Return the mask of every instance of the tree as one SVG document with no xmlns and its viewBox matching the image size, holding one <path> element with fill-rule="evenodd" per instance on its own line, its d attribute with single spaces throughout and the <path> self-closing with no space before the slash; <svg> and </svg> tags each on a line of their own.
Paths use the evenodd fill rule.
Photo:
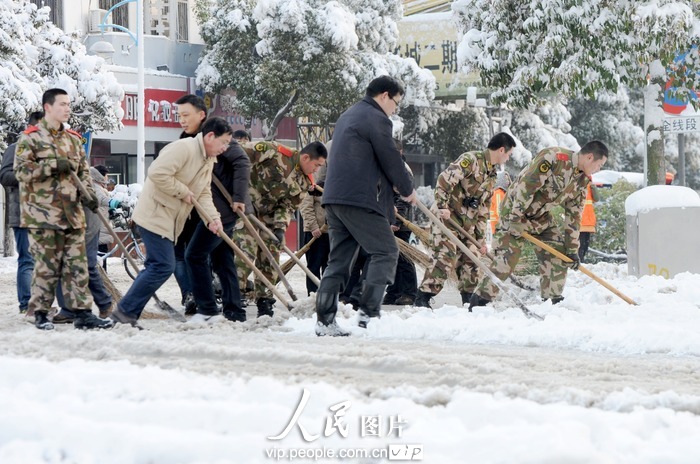
<svg viewBox="0 0 700 464">
<path fill-rule="evenodd" d="M 543 93 L 555 93 L 570 97 L 584 96 L 591 99 L 604 92 L 616 93 L 620 84 L 635 89 L 644 89 L 646 114 L 645 119 L 649 184 L 663 184 L 664 174 L 662 104 L 665 84 L 671 78 L 677 88 L 673 93 L 687 100 L 687 89 L 700 88 L 700 79 L 696 71 L 698 62 L 699 23 L 694 10 L 699 6 L 668 0 L 642 2 L 630 0 L 591 0 L 583 2 L 579 0 L 462 0 L 453 4 L 464 36 L 458 50 L 459 57 L 468 69 L 478 69 L 485 85 L 496 89 L 492 95 L 495 100 L 523 108 L 541 101 Z M 688 51 L 683 60 L 674 61 L 680 51 Z"/>
<path fill-rule="evenodd" d="M 429 154 L 441 156 L 445 162 L 449 163 L 453 161 L 466 151 L 483 149 L 489 141 L 488 119 L 483 110 L 469 107 L 459 110 L 455 108 L 441 107 L 420 107 L 412 105 L 401 110 L 400 116 L 404 121 L 404 128 L 403 135 L 405 144 L 419 145 L 423 151 Z"/>
<path fill-rule="evenodd" d="M 235 108 L 246 117 L 256 116 L 268 121 L 277 121 L 285 114 L 307 117 L 318 123 L 331 122 L 360 97 L 371 79 L 386 73 L 404 81 L 407 91 L 405 101 L 426 103 L 434 98 L 434 78 L 430 72 L 419 67 L 413 59 L 392 55 L 398 32 L 396 22 L 402 15 L 400 0 L 341 0 L 337 1 L 311 0 L 199 0 L 197 4 L 198 19 L 201 25 L 200 33 L 206 45 L 197 72 L 197 83 L 207 91 L 219 93 L 235 89 Z M 268 137 L 274 137 L 277 128 L 273 123 Z"/>
<path fill-rule="evenodd" d="M 642 95 L 640 91 L 631 91 L 626 88 L 621 87 L 615 95 L 602 95 L 593 100 L 580 98 L 569 101 L 568 107 L 572 115 L 570 122 L 571 126 L 571 132 L 579 141 L 604 140 L 609 148 L 610 155 L 604 168 L 621 171 L 642 172 L 643 168 L 644 141 L 643 122 Z"/>
<path fill-rule="evenodd" d="M 88 56 L 84 47 L 76 35 L 65 33 L 49 21 L 49 7 L 38 8 L 26 0 L 0 0 L 0 100 L 0 144 L 21 129 L 29 113 L 41 109 L 42 92 L 51 87 L 59 87 L 68 91 L 73 103 L 73 113 L 70 124 L 82 130 L 99 130 L 112 131 L 120 128 L 122 112 L 119 102 L 123 97 L 123 90 L 112 73 L 105 69 L 104 60 L 98 57 Z"/>
</svg>

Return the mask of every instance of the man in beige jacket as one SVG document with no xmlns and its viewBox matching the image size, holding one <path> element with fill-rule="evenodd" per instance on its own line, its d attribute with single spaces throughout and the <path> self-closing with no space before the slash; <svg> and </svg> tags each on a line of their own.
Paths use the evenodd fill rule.
<svg viewBox="0 0 700 464">
<path fill-rule="evenodd" d="M 307 268 L 318 278 L 321 279 L 321 274 L 327 267 L 330 248 L 330 244 L 326 226 L 325 211 L 321 204 L 321 198 L 322 192 L 318 189 L 314 188 L 305 196 L 300 205 L 299 209 L 303 220 L 304 234 L 304 243 L 306 244 L 315 238 L 316 239 L 306 253 Z M 325 166 L 321 166 L 315 176 L 316 182 L 315 186 L 323 188 L 325 181 Z M 317 291 L 317 286 L 307 275 L 306 282 L 307 295 Z"/>
<path fill-rule="evenodd" d="M 146 181 L 132 218 L 136 224 L 147 251 L 145 270 L 140 273 L 111 316 L 115 322 L 135 325 L 148 301 L 173 272 L 175 267 L 174 245 L 193 207 L 193 199 L 197 200 L 212 219 L 207 226 L 212 233 L 217 234 L 222 228 L 219 214 L 212 201 L 210 186 L 213 167 L 216 157 L 226 150 L 232 139 L 232 129 L 222 118 L 211 118 L 204 123 L 200 134 L 193 138 L 180 139 L 166 146 L 149 168 Z"/>
</svg>

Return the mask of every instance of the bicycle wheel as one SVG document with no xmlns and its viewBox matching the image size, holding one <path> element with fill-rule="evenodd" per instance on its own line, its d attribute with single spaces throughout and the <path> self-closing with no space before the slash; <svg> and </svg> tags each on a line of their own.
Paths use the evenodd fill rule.
<svg viewBox="0 0 700 464">
<path fill-rule="evenodd" d="M 137 264 L 140 272 L 144 269 L 144 264 L 146 257 L 146 251 L 145 246 L 140 240 L 129 243 L 126 247 L 127 252 L 134 260 Z M 127 260 L 124 256 L 123 260 L 124 266 L 127 273 L 134 280 L 138 274 L 134 269 L 128 259 Z"/>
</svg>

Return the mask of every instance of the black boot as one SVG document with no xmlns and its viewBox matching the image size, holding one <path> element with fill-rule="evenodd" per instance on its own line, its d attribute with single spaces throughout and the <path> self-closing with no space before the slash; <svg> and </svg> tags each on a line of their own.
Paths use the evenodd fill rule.
<svg viewBox="0 0 700 464">
<path fill-rule="evenodd" d="M 38 329 L 43 330 L 53 330 L 54 326 L 52 322 L 48 319 L 48 311 L 34 311 L 35 321 L 35 325 Z"/>
<path fill-rule="evenodd" d="M 335 319 L 337 311 L 338 301 L 338 294 L 329 292 L 319 292 L 316 296 L 316 302 L 317 322 L 315 332 L 317 336 L 347 336 L 351 334 L 340 327 L 337 323 Z"/>
<path fill-rule="evenodd" d="M 552 305 L 555 305 L 563 301 L 564 299 L 564 297 L 563 296 L 559 296 L 557 297 L 552 297 L 551 299 Z"/>
<path fill-rule="evenodd" d="M 371 317 L 381 317 L 380 312 L 382 301 L 382 296 L 386 288 L 386 285 L 369 284 L 365 281 L 363 284 L 360 306 L 358 312 L 358 326 L 366 329 Z"/>
<path fill-rule="evenodd" d="M 469 303 L 471 298 L 473 294 L 472 292 L 460 292 L 462 303 L 462 305 Z"/>
<path fill-rule="evenodd" d="M 112 320 L 108 319 L 101 319 L 97 317 L 89 310 L 75 310 L 74 328 L 79 329 L 105 329 L 112 328 L 114 324 Z"/>
<path fill-rule="evenodd" d="M 491 302 L 491 300 L 489 299 L 480 297 L 477 293 L 473 293 L 470 299 L 469 304 L 469 311 L 472 312 L 472 308 L 476 306 L 485 306 Z"/>
<path fill-rule="evenodd" d="M 414 304 L 415 307 L 423 307 L 431 309 L 433 308 L 430 305 L 430 299 L 436 295 L 433 293 L 429 293 L 418 290 L 416 298 Z"/>
<path fill-rule="evenodd" d="M 380 313 L 382 298 L 386 289 L 386 285 L 369 284 L 365 281 L 363 284 L 360 302 L 360 310 L 370 317 L 380 317 Z"/>
<path fill-rule="evenodd" d="M 269 298 L 257 298 L 256 304 L 258 311 L 258 316 L 256 317 L 268 316 L 272 317 L 274 313 L 273 311 L 273 307 L 276 301 L 275 299 Z"/>
</svg>

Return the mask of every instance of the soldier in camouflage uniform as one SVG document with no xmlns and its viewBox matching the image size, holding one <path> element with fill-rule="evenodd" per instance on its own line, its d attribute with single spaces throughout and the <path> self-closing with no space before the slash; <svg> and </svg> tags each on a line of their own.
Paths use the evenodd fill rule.
<svg viewBox="0 0 700 464">
<path fill-rule="evenodd" d="M 70 116 L 70 98 L 63 89 L 50 89 L 44 93 L 42 102 L 45 115 L 38 125 L 29 128 L 21 136 L 18 142 L 14 166 L 16 176 L 19 182 L 21 211 L 20 226 L 28 229 L 30 250 L 35 262 L 32 278 L 32 287 L 28 310 L 34 312 L 36 327 L 43 330 L 53 329 L 53 325 L 48 319 L 48 312 L 53 302 L 58 280 L 62 279 L 65 305 L 76 313 L 74 324 L 77 329 L 108 328 L 112 326 L 112 321 L 97 318 L 91 311 L 93 300 L 88 288 L 89 277 L 85 245 L 85 217 L 81 203 L 94 212 L 98 211 L 98 205 L 90 179 L 87 162 L 80 135 L 64 126 Z M 73 181 L 70 173 L 76 173 L 90 194 L 89 198 L 83 195 Z"/>
<path fill-rule="evenodd" d="M 321 142 L 312 142 L 299 152 L 273 142 L 253 142 L 242 145 L 251 160 L 249 191 L 255 216 L 273 231 L 280 243 L 274 242 L 265 234 L 261 234 L 274 258 L 279 261 L 280 250 L 286 229 L 290 222 L 295 211 L 313 184 L 312 174 L 326 162 L 327 150 Z M 252 236 L 246 230 L 243 222 L 238 222 L 233 233 L 233 239 L 271 282 L 275 282 L 277 278 L 273 267 Z M 265 315 L 272 316 L 274 301 L 271 292 L 256 276 L 254 292 L 259 317 Z M 238 272 L 239 282 L 245 282 L 251 271 L 242 260 L 236 259 L 236 265 Z"/>
<path fill-rule="evenodd" d="M 505 163 L 509 158 L 516 143 L 512 136 L 506 133 L 499 133 L 492 138 L 484 151 L 475 151 L 464 153 L 439 175 L 435 192 L 435 202 L 432 206 L 433 212 L 439 217 L 446 220 L 452 218 L 464 229 L 482 244 L 480 251 L 483 255 L 486 251 L 485 239 L 491 196 L 496 179 L 496 165 Z M 431 229 L 433 259 L 430 267 L 426 271 L 415 302 L 415 306 L 430 308 L 429 300 L 442 290 L 446 280 L 452 271 L 456 270 L 463 305 L 468 302 L 479 281 L 480 274 L 479 269 L 466 255 L 459 252 L 456 245 L 443 234 L 436 224 L 432 224 Z M 445 224 L 458 238 L 461 234 L 445 220 Z"/>
<path fill-rule="evenodd" d="M 509 189 L 502 205 L 500 218 L 493 241 L 495 260 L 492 269 L 499 279 L 504 280 L 512 273 L 519 260 L 524 242 L 522 232 L 528 232 L 571 258 L 573 262 L 568 264 L 543 250 L 535 249 L 540 266 L 541 297 L 555 304 L 563 300 L 562 295 L 568 268 L 578 269 L 579 225 L 587 188 L 592 174 L 600 170 L 608 155 L 607 147 L 600 141 L 592 141 L 583 146 L 578 153 L 559 147 L 547 148 L 538 153 L 530 164 L 522 170 Z M 483 276 L 470 301 L 470 308 L 487 304 L 497 295 L 498 287 Z M 551 210 L 560 205 L 564 208 L 563 232 L 556 226 Z"/>
</svg>

